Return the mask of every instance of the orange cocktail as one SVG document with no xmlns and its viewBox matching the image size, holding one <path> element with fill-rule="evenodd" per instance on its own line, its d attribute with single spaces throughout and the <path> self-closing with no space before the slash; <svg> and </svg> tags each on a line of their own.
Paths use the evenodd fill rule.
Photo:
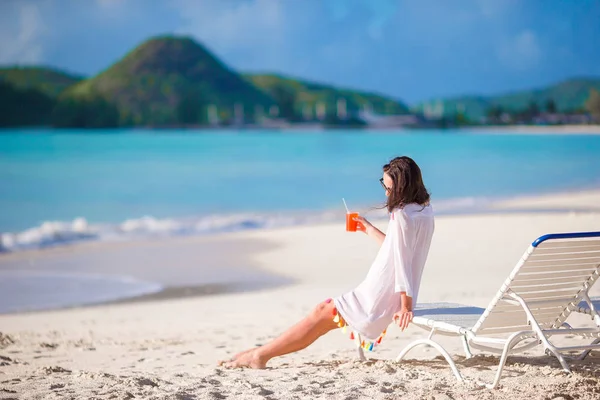
<svg viewBox="0 0 600 400">
<path fill-rule="evenodd" d="M 356 232 L 359 224 L 359 222 L 353 219 L 359 216 L 359 213 L 355 212 L 351 212 L 353 213 L 347 213 L 346 216 L 346 231 L 352 232 Z"/>
</svg>

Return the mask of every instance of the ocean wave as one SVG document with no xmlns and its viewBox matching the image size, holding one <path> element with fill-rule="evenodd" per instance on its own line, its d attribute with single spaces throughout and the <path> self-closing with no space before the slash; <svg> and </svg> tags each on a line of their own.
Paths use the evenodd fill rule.
<svg viewBox="0 0 600 400">
<path fill-rule="evenodd" d="M 150 216 L 134 219 L 129 219 L 117 224 L 91 224 L 84 218 L 77 218 L 72 221 L 47 221 L 38 226 L 17 233 L 1 233 L 0 238 L 0 252 L 12 252 L 21 250 L 43 248 L 86 241 L 115 241 L 149 237 L 161 237 L 199 235 L 255 229 L 262 229 L 332 221 L 340 219 L 339 212 L 324 212 L 317 214 L 292 214 L 288 213 L 274 214 L 250 214 L 212 215 L 195 218 L 175 219 L 169 218 L 161 219 Z"/>
<path fill-rule="evenodd" d="M 77 218 L 72 221 L 47 221 L 38 226 L 16 233 L 1 233 L 0 238 L 0 252 L 11 252 L 29 249 L 38 249 L 88 241 L 117 241 L 153 237 L 187 236 L 212 234 L 245 230 L 263 229 L 339 221 L 343 224 L 345 220 L 342 210 L 316 212 L 243 213 L 226 215 L 211 215 L 199 217 L 174 219 L 170 218 L 157 218 L 150 216 L 126 220 L 117 224 L 91 224 L 84 218 Z M 488 204 L 488 200 L 469 197 L 465 198 L 442 200 L 434 203 L 434 209 L 439 213 L 450 213 L 455 211 L 479 209 Z M 385 210 L 369 209 L 368 218 L 385 217 Z"/>
<path fill-rule="evenodd" d="M 96 227 L 90 226 L 84 218 L 77 218 L 70 222 L 48 221 L 44 222 L 40 226 L 31 228 L 18 233 L 3 233 L 0 237 L 0 252 L 11 251 L 30 248 L 37 248 L 49 246 L 61 243 L 65 244 L 72 242 L 95 239 L 99 237 L 99 232 Z"/>
</svg>

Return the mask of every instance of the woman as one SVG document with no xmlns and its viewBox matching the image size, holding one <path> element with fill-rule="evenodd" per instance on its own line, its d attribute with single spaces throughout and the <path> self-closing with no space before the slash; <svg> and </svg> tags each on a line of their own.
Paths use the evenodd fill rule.
<svg viewBox="0 0 600 400">
<path fill-rule="evenodd" d="M 325 333 L 337 328 L 350 329 L 350 338 L 358 341 L 358 345 L 369 350 L 381 342 L 387 327 L 394 320 L 403 331 L 413 319 L 413 307 L 416 303 L 421 278 L 434 230 L 434 218 L 429 194 L 424 186 L 420 169 L 412 159 L 404 156 L 395 158 L 383 167 L 383 176 L 380 181 L 387 195 L 386 207 L 390 215 L 390 220 L 385 234 L 364 218 L 356 217 L 358 229 L 379 242 L 381 247 L 364 281 L 355 289 L 334 299 L 328 299 L 321 303 L 305 318 L 268 344 L 238 354 L 230 360 L 220 364 L 230 368 L 246 367 L 255 368 L 265 368 L 268 361 L 275 357 L 304 349 Z"/>
</svg>

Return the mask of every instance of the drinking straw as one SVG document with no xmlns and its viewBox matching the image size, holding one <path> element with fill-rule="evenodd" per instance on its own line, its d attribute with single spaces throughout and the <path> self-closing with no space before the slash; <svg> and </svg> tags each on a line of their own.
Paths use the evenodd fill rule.
<svg viewBox="0 0 600 400">
<path fill-rule="evenodd" d="M 345 207 L 348 214 L 350 213 L 344 198 L 342 198 L 342 202 L 343 201 Z"/>
</svg>

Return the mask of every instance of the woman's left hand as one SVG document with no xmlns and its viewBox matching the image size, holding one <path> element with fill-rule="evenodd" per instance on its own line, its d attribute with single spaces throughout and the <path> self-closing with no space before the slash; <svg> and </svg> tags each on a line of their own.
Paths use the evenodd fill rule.
<svg viewBox="0 0 600 400">
<path fill-rule="evenodd" d="M 399 312 L 395 313 L 393 317 L 394 322 L 396 322 L 403 332 L 405 328 L 406 329 L 413 318 L 413 311 L 405 308 L 402 308 Z"/>
<path fill-rule="evenodd" d="M 368 236 L 370 233 L 374 228 L 372 224 L 365 218 L 359 215 L 359 216 L 354 217 L 353 220 L 357 222 L 357 230 L 366 233 Z"/>
</svg>

